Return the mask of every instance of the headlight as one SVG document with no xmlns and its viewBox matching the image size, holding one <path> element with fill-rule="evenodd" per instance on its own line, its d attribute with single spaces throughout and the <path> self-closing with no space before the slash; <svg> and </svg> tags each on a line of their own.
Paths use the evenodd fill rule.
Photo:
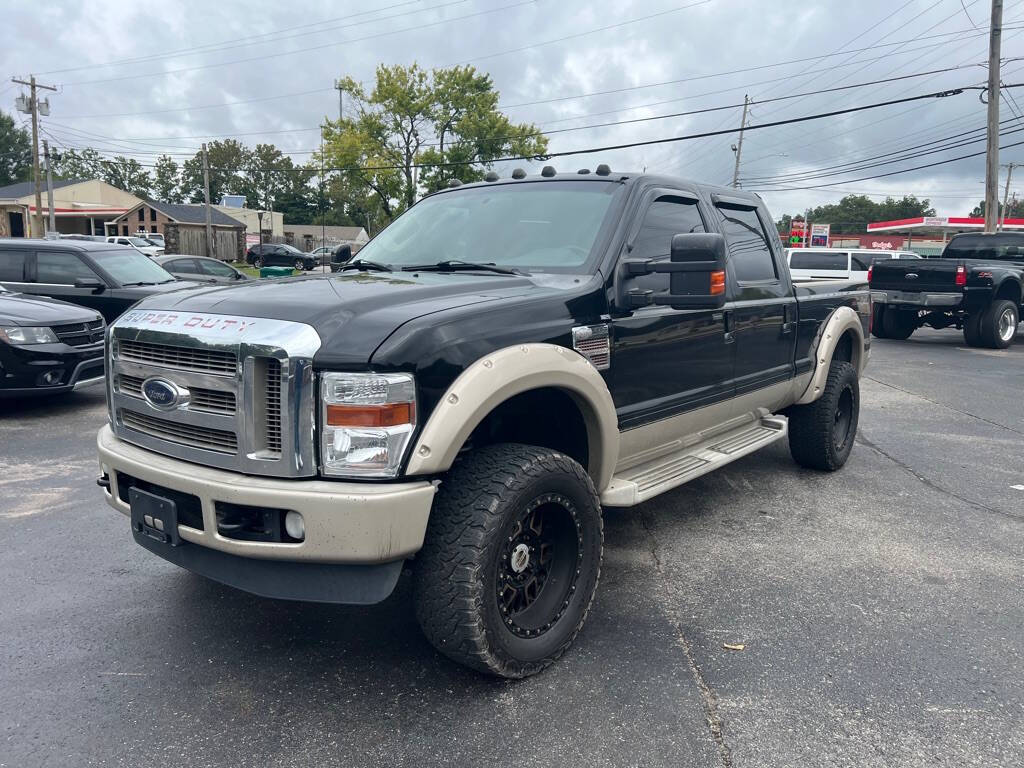
<svg viewBox="0 0 1024 768">
<path fill-rule="evenodd" d="M 51 328 L 43 326 L 0 326 L 0 339 L 12 345 L 21 345 L 54 343 L 58 341 L 56 335 Z"/>
<path fill-rule="evenodd" d="M 324 474 L 357 477 L 395 477 L 414 430 L 416 422 L 415 385 L 413 376 L 405 374 L 346 373 L 325 373 L 321 380 L 321 453 Z"/>
</svg>

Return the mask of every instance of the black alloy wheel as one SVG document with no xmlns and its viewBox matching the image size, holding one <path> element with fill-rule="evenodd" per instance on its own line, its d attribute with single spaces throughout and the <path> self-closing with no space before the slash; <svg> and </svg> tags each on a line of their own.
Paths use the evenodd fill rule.
<svg viewBox="0 0 1024 768">
<path fill-rule="evenodd" d="M 833 472 L 845 464 L 854 445 L 859 418 L 859 384 L 856 369 L 853 364 L 843 361 L 832 361 L 822 393 L 814 402 L 790 408 L 788 412 L 789 426 L 789 445 L 792 457 L 800 465 L 809 468 Z"/>
<path fill-rule="evenodd" d="M 253 266 L 257 269 L 262 268 L 264 264 L 264 260 L 262 256 L 256 256 L 253 261 Z"/>
</svg>

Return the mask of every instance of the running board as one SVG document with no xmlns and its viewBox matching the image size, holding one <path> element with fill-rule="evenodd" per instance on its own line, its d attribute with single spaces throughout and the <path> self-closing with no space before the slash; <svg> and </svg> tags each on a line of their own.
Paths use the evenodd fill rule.
<svg viewBox="0 0 1024 768">
<path fill-rule="evenodd" d="M 685 448 L 629 468 L 614 476 L 601 496 L 601 503 L 606 506 L 625 507 L 638 504 L 723 466 L 787 436 L 788 422 L 785 416 L 771 415 Z"/>
</svg>

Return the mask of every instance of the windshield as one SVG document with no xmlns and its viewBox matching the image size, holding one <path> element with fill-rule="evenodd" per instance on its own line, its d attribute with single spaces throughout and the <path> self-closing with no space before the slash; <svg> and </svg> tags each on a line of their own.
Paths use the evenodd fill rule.
<svg viewBox="0 0 1024 768">
<path fill-rule="evenodd" d="M 422 200 L 385 229 L 360 251 L 358 258 L 396 266 L 435 264 L 440 261 L 456 260 L 522 267 L 532 271 L 579 271 L 587 262 L 610 205 L 621 185 L 613 183 L 572 181 L 507 184 L 442 193 Z"/>
<path fill-rule="evenodd" d="M 957 235 L 948 244 L 942 255 L 943 258 L 1005 260 L 1019 262 L 1024 262 L 1024 233 L 978 234 Z"/>
<path fill-rule="evenodd" d="M 298 254 L 303 254 L 303 252 L 293 246 L 286 244 L 282 246 L 286 251 L 293 253 Z"/>
<path fill-rule="evenodd" d="M 162 267 L 143 254 L 127 249 L 121 248 L 115 250 L 91 251 L 87 254 L 117 282 L 123 285 L 142 283 L 161 283 L 176 279 Z"/>
</svg>

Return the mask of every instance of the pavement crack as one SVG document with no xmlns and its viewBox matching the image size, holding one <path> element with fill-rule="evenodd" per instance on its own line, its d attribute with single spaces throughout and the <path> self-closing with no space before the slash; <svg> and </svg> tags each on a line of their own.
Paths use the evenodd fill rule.
<svg viewBox="0 0 1024 768">
<path fill-rule="evenodd" d="M 876 383 L 893 389 L 912 396 L 967 417 L 972 418 L 993 426 L 1024 436 L 1024 432 L 1000 423 L 957 408 L 942 402 L 933 399 L 926 396 L 884 381 L 863 374 L 862 377 Z"/>
<path fill-rule="evenodd" d="M 1019 522 L 1024 519 L 1018 515 L 991 507 L 977 501 L 970 499 L 945 488 L 919 473 L 909 465 L 898 458 L 890 454 L 874 443 L 864 435 L 863 430 L 860 430 L 856 438 L 857 442 L 862 444 L 888 460 L 929 488 L 943 495 L 966 504 L 976 509 L 994 514 Z"/>
<path fill-rule="evenodd" d="M 724 738 L 722 720 L 718 713 L 718 703 L 716 694 L 704 677 L 696 661 L 692 646 L 685 634 L 679 621 L 671 620 L 676 633 L 677 643 L 682 650 L 692 677 L 698 690 L 710 734 L 716 746 L 723 768 L 733 768 L 731 752 Z M 650 553 L 659 581 L 664 583 L 665 577 L 662 560 L 657 552 L 657 541 L 651 520 L 641 510 L 637 510 L 637 518 L 650 543 Z"/>
</svg>

